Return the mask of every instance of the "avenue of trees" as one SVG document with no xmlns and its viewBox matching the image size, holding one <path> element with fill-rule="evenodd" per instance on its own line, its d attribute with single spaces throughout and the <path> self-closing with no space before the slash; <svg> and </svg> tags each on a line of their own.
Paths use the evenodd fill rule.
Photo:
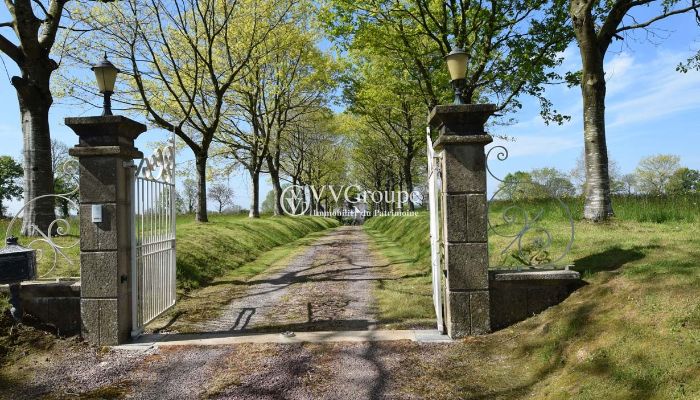
<svg viewBox="0 0 700 400">
<path fill-rule="evenodd" d="M 541 117 L 548 123 L 564 123 L 570 116 L 561 114 L 545 95 L 547 85 L 564 82 L 581 87 L 584 152 L 577 174 L 571 176 L 549 168 L 511 176 L 533 181 L 548 193 L 566 195 L 582 192 L 586 199 L 584 217 L 595 222 L 612 216 L 612 192 L 666 193 L 694 187 L 695 172 L 653 159 L 628 176 L 617 176 L 608 158 L 605 135 L 605 56 L 611 44 L 668 17 L 700 10 L 695 1 L 667 0 L 531 0 L 527 1 L 415 0 L 330 0 L 321 3 L 308 0 L 122 0 L 114 2 L 22 1 L 5 1 L 10 20 L 0 23 L 13 37 L 0 33 L 0 52 L 20 72 L 10 80 L 17 91 L 24 141 L 22 192 L 25 199 L 68 189 L 65 177 L 57 175 L 47 116 L 55 95 L 95 106 L 101 100 L 86 69 L 106 54 L 121 70 L 113 99 L 115 111 L 144 117 L 149 124 L 174 133 L 193 158 L 192 174 L 180 180 L 179 208 L 196 214 L 196 221 L 207 222 L 207 200 L 214 200 L 221 211 L 228 203 L 216 183 L 222 170 L 244 170 L 250 183 L 249 217 L 261 215 L 261 179 L 269 179 L 274 193 L 265 205 L 275 214 L 282 214 L 280 198 L 284 185 L 317 185 L 358 183 L 369 189 L 388 191 L 420 189 L 425 179 L 425 115 L 434 105 L 449 103 L 453 97 L 443 57 L 458 46 L 469 54 L 465 100 L 470 103 L 495 103 L 500 114 L 495 123 L 509 123 L 527 95 L 539 100 Z M 30 223 L 45 228 L 55 215 L 56 204 L 41 201 L 25 213 L 25 233 Z M 563 51 L 572 44 L 579 48 L 582 70 L 559 74 Z M 644 171 L 672 165 L 670 175 L 650 177 Z M 678 69 L 697 68 L 697 57 Z M 329 207 L 327 193 L 319 203 L 311 206 Z"/>
</svg>

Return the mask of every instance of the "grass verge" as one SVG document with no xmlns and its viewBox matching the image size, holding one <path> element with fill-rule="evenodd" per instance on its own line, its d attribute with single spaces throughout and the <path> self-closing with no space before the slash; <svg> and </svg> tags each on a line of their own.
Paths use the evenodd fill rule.
<svg viewBox="0 0 700 400">
<path fill-rule="evenodd" d="M 392 278 L 380 280 L 373 293 L 377 302 L 379 322 L 388 329 L 432 328 L 435 324 L 432 297 L 430 266 L 430 246 L 428 238 L 423 235 L 421 219 L 396 217 L 371 218 L 364 226 L 365 230 L 373 239 L 372 248 L 386 258 L 391 263 L 387 271 Z"/>
<path fill-rule="evenodd" d="M 700 277 L 700 224 L 676 221 L 660 223 L 617 220 L 606 224 L 576 223 L 576 239 L 570 258 L 589 284 L 576 292 L 562 303 L 516 325 L 490 335 L 466 340 L 444 352 L 429 365 L 418 359 L 406 362 L 414 372 L 431 377 L 423 382 L 407 380 L 407 392 L 425 395 L 440 393 L 441 398 L 631 399 L 681 399 L 700 398 Z M 391 239 L 417 274 L 429 274 L 427 253 L 428 217 L 423 213 L 416 217 L 374 217 L 366 225 L 369 231 L 375 230 Z M 563 223 L 552 220 L 545 221 L 555 228 Z"/>
</svg>

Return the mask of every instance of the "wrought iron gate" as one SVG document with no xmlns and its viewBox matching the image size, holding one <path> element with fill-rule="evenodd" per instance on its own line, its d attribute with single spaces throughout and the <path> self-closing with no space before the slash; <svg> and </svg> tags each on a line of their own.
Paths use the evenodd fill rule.
<svg viewBox="0 0 700 400">
<path fill-rule="evenodd" d="M 441 182 L 440 155 L 436 154 L 433 149 L 433 145 L 430 134 L 430 128 L 427 128 L 427 143 L 428 177 L 429 205 L 430 223 L 431 254 L 432 274 L 433 298 L 437 322 L 437 327 L 440 332 L 444 334 L 442 287 L 442 267 L 443 253 L 440 221 L 442 220 L 440 216 L 440 211 Z"/>
<path fill-rule="evenodd" d="M 175 235 L 176 199 L 174 170 L 175 166 L 174 135 L 168 145 L 155 151 L 151 157 L 142 159 L 133 177 L 132 228 L 132 269 L 132 302 L 133 328 L 132 335 L 141 334 L 144 326 L 174 305 L 176 300 L 176 242 Z"/>
</svg>

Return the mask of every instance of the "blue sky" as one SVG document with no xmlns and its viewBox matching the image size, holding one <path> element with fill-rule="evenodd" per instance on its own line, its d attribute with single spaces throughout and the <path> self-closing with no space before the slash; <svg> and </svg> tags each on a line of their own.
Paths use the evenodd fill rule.
<svg viewBox="0 0 700 400">
<path fill-rule="evenodd" d="M 680 155 L 682 165 L 700 170 L 700 72 L 695 71 L 684 74 L 675 71 L 676 65 L 700 49 L 700 31 L 692 15 L 681 15 L 659 23 L 654 32 L 659 35 L 648 40 L 648 34 L 642 30 L 631 37 L 613 44 L 606 58 L 606 79 L 608 83 L 607 110 L 607 133 L 609 154 L 618 164 L 623 173 L 632 172 L 641 157 L 662 153 Z M 571 121 L 561 126 L 546 126 L 540 118 L 537 102 L 527 98 L 523 99 L 524 108 L 515 115 L 516 125 L 493 127 L 492 133 L 512 137 L 516 141 L 505 143 L 511 153 L 508 160 L 492 167 L 497 175 L 503 176 L 508 172 L 544 167 L 554 167 L 566 171 L 572 169 L 583 148 L 580 89 L 556 85 L 549 88 L 547 92 L 557 109 L 571 116 Z M 20 158 L 22 142 L 18 107 L 14 88 L 9 84 L 3 65 L 0 66 L 0 154 Z M 62 120 L 68 116 L 97 115 L 102 111 L 95 108 L 84 108 L 63 104 L 58 98 L 51 111 L 52 137 L 71 146 L 77 142 L 77 138 Z M 249 203 L 249 180 L 245 172 L 241 171 L 223 179 L 227 180 L 236 193 L 235 202 L 246 208 Z M 165 133 L 154 128 L 142 135 L 136 144 L 148 155 L 154 145 L 166 137 Z M 577 47 L 572 46 L 564 54 L 566 59 L 562 70 L 578 70 L 580 63 Z M 179 162 L 191 160 L 190 150 L 183 150 L 179 156 Z M 261 199 L 271 188 L 265 177 L 262 182 Z M 11 76 L 17 72 L 11 61 L 4 59 Z M 143 119 L 136 115 L 127 115 L 135 119 Z"/>
</svg>

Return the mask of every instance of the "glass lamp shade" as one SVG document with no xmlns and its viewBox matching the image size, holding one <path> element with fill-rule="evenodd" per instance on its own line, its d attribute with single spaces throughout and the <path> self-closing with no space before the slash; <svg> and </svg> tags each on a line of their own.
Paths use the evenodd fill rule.
<svg viewBox="0 0 700 400">
<path fill-rule="evenodd" d="M 446 60 L 448 69 L 452 80 L 465 79 L 466 77 L 467 64 L 468 60 L 468 55 L 463 49 L 455 47 L 445 58 Z"/>
<path fill-rule="evenodd" d="M 114 91 L 115 82 L 117 73 L 120 72 L 107 58 L 106 53 L 102 61 L 98 64 L 91 68 L 95 75 L 99 90 L 101 93 L 110 92 L 110 93 Z"/>
</svg>

